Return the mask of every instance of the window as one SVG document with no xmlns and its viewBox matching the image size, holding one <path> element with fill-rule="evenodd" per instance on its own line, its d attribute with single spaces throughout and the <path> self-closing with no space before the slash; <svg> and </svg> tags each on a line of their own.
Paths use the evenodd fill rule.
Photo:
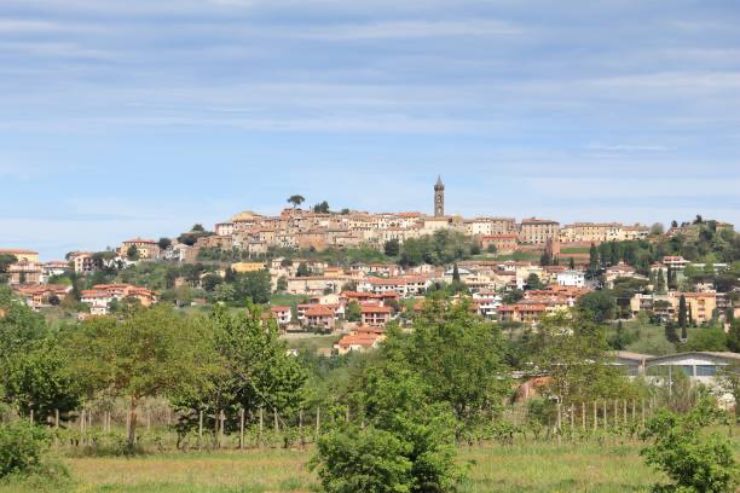
<svg viewBox="0 0 740 493">
<path fill-rule="evenodd" d="M 708 377 L 716 375 L 717 371 L 717 365 L 696 365 L 696 375 L 700 377 Z"/>
</svg>

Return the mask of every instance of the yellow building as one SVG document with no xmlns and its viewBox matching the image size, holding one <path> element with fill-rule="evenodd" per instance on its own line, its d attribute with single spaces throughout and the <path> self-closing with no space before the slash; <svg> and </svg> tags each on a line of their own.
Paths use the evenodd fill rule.
<svg viewBox="0 0 740 493">
<path fill-rule="evenodd" d="M 28 263 L 32 263 L 36 264 L 39 263 L 39 256 L 38 252 L 30 250 L 22 249 L 0 249 L 0 255 L 11 255 L 15 257 L 20 262 L 24 261 Z"/>
<path fill-rule="evenodd" d="M 235 272 L 240 274 L 260 271 L 266 269 L 265 263 L 261 262 L 239 262 L 237 263 L 231 264 L 231 269 Z"/>
</svg>

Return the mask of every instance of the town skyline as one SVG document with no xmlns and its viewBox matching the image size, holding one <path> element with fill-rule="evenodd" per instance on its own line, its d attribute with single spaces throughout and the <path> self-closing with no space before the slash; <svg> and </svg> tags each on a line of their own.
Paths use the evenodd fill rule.
<svg viewBox="0 0 740 493">
<path fill-rule="evenodd" d="M 446 197 L 449 190 L 441 174 L 438 174 L 435 182 L 428 187 L 427 207 L 402 210 L 372 210 L 347 207 L 333 207 L 329 204 L 331 213 L 341 215 L 343 211 L 358 215 L 366 214 L 373 216 L 412 213 L 424 217 L 433 218 L 441 214 L 451 218 L 458 218 L 468 221 L 478 218 L 512 218 L 517 226 L 525 219 L 541 219 L 558 222 L 560 226 L 583 223 L 593 223 L 597 224 L 616 223 L 626 226 L 644 226 L 646 230 L 657 223 L 668 229 L 673 219 L 679 223 L 692 221 L 697 215 L 672 219 L 666 222 L 658 220 L 650 222 L 644 221 L 621 221 L 611 218 L 591 219 L 575 219 L 571 221 L 564 221 L 559 218 L 541 214 L 524 215 L 481 213 L 467 215 L 458 213 L 446 207 L 450 203 Z M 291 208 L 289 195 L 282 205 L 276 205 L 274 210 L 251 208 L 244 208 L 226 213 L 209 222 L 195 218 L 189 222 L 186 218 L 179 230 L 166 229 L 162 231 L 151 230 L 137 231 L 111 239 L 103 247 L 100 238 L 91 246 L 83 244 L 68 245 L 64 251 L 38 247 L 32 243 L 16 244 L 5 242 L 1 247 L 12 248 L 29 249 L 40 253 L 41 257 L 49 260 L 63 258 L 66 254 L 76 251 L 102 251 L 108 249 L 116 249 L 120 242 L 135 238 L 143 238 L 155 240 L 160 237 L 175 238 L 194 224 L 200 224 L 208 230 L 218 231 L 217 225 L 226 223 L 243 212 L 251 212 L 266 217 L 279 217 L 282 212 Z M 305 201 L 298 206 L 291 206 L 303 211 L 311 212 L 312 208 L 324 201 L 312 202 L 301 195 Z M 723 221 L 723 218 L 711 218 Z"/>
<path fill-rule="evenodd" d="M 698 213 L 740 224 L 737 130 L 740 51 L 740 9 L 728 1 L 707 6 L 683 1 L 667 6 L 640 2 L 612 2 L 563 10 L 543 2 L 411 2 L 400 8 L 387 2 L 290 1 L 188 0 L 110 2 L 7 0 L 0 6 L 2 49 L 0 185 L 0 238 L 2 243 L 32 247 L 54 257 L 80 244 L 100 249 L 130 235 L 172 235 L 196 221 L 208 224 L 242 208 L 276 214 L 288 194 L 302 193 L 312 204 L 326 199 L 331 205 L 373 211 L 428 210 L 428 187 L 439 172 L 448 184 L 447 209 L 463 215 L 546 216 L 564 222 L 609 220 L 646 223 L 688 219 Z"/>
</svg>

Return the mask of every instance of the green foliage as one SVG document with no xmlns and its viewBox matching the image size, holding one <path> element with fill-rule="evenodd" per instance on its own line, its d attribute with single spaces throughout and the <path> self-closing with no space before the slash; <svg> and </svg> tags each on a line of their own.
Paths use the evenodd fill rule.
<svg viewBox="0 0 740 493">
<path fill-rule="evenodd" d="M 727 345 L 729 350 L 733 352 L 740 352 L 740 318 L 732 321 L 729 332 L 727 335 Z"/>
<path fill-rule="evenodd" d="M 354 424 L 345 424 L 320 439 L 316 457 L 312 461 L 327 492 L 353 492 L 358 491 L 422 493 L 451 491 L 463 476 L 455 464 L 454 420 L 446 404 L 435 402 L 420 375 L 404 367 L 404 363 L 395 360 L 386 365 L 371 368 L 364 377 L 363 414 L 369 425 L 364 429 Z"/>
<path fill-rule="evenodd" d="M 132 261 L 136 261 L 139 260 L 140 256 L 138 249 L 136 245 L 131 245 L 127 250 L 126 255 L 128 260 Z"/>
<path fill-rule="evenodd" d="M 531 273 L 526 280 L 526 284 L 525 289 L 530 290 L 535 290 L 542 289 L 543 285 L 539 277 L 536 273 Z"/>
<path fill-rule="evenodd" d="M 682 416 L 666 411 L 661 411 L 649 421 L 642 438 L 652 442 L 641 451 L 647 464 L 665 472 L 672 483 L 665 485 L 659 484 L 654 486 L 654 491 L 660 492 L 703 493 L 722 493 L 734 491 L 734 477 L 737 471 L 731 448 L 727 439 L 716 433 L 708 434 L 702 430 L 716 417 L 714 401 L 704 398 L 696 408 L 686 415 Z"/>
<path fill-rule="evenodd" d="M 54 416 L 57 410 L 60 414 L 62 422 L 68 419 L 69 413 L 78 409 L 82 396 L 82 389 L 68 371 L 69 356 L 61 349 L 59 339 L 47 337 L 28 351 L 16 353 L 9 362 L 6 386 L 6 399 L 16 405 L 24 415 L 29 415 L 32 410 L 36 421 L 43 423 L 46 419 Z"/>
<path fill-rule="evenodd" d="M 118 319 L 111 317 L 95 317 L 74 328 L 65 340 L 66 349 L 69 353 L 70 369 L 74 378 L 85 383 L 90 392 L 106 392 L 116 396 L 126 397 L 129 401 L 130 427 L 129 446 L 133 447 L 135 441 L 136 409 L 143 398 L 171 394 L 185 387 L 193 387 L 204 378 L 209 362 L 202 349 L 207 339 L 197 319 L 179 316 L 167 305 L 158 305 L 152 308 L 135 310 Z"/>
<path fill-rule="evenodd" d="M 397 257 L 400 253 L 400 243 L 398 239 L 392 239 L 384 243 L 384 251 L 385 255 L 391 257 Z"/>
<path fill-rule="evenodd" d="M 237 425 L 238 410 L 243 409 L 248 413 L 254 413 L 261 407 L 269 411 L 291 412 L 298 408 L 301 398 L 300 391 L 306 376 L 295 358 L 287 354 L 287 347 L 279 338 L 279 333 L 274 321 L 263 322 L 260 309 L 251 305 L 246 312 L 234 314 L 221 307 L 216 307 L 211 315 L 198 321 L 203 330 L 206 341 L 202 346 L 203 353 L 200 357 L 213 364 L 197 386 L 181 388 L 175 395 L 174 404 L 182 410 L 190 413 L 181 423 L 182 429 L 192 428 L 196 423 L 198 409 L 209 411 L 211 419 L 220 411 L 225 411 L 230 418 L 228 425 L 233 430 Z"/>
<path fill-rule="evenodd" d="M 723 329 L 718 327 L 708 327 L 704 328 L 693 329 L 690 334 L 687 342 L 681 345 L 681 351 L 728 351 L 728 338 Z"/>
<path fill-rule="evenodd" d="M 605 328 L 595 323 L 587 312 L 577 312 L 571 313 L 558 313 L 545 318 L 541 323 L 529 349 L 538 368 L 545 370 L 554 380 L 549 390 L 563 402 L 577 402 L 597 398 L 623 397 L 627 391 L 626 382 L 619 370 L 610 364 L 611 360 Z"/>
<path fill-rule="evenodd" d="M 29 474 L 40 467 L 42 454 L 48 443 L 48 436 L 42 428 L 31 425 L 24 421 L 17 421 L 13 422 L 0 424 L 0 479 L 13 474 Z"/>
<path fill-rule="evenodd" d="M 354 300 L 347 304 L 346 311 L 346 320 L 350 322 L 359 322 L 361 319 L 361 307 L 358 302 L 354 301 Z"/>
<path fill-rule="evenodd" d="M 330 207 L 327 201 L 323 201 L 313 206 L 313 212 L 316 213 L 328 214 L 330 211 Z"/>
<path fill-rule="evenodd" d="M 579 298 L 576 305 L 579 309 L 588 314 L 590 318 L 598 323 L 601 323 L 613 319 L 616 313 L 617 306 L 615 298 L 610 292 L 601 290 L 589 293 Z"/>
<path fill-rule="evenodd" d="M 438 230 L 434 234 L 406 240 L 402 246 L 399 260 L 399 264 L 403 266 L 417 266 L 422 264 L 443 265 L 459 260 L 469 258 L 473 255 L 472 250 L 476 242 L 461 233 L 447 230 Z"/>
<path fill-rule="evenodd" d="M 291 195 L 287 200 L 288 203 L 292 204 L 294 208 L 300 206 L 305 200 L 305 199 L 302 195 L 296 194 L 295 195 Z"/>
</svg>

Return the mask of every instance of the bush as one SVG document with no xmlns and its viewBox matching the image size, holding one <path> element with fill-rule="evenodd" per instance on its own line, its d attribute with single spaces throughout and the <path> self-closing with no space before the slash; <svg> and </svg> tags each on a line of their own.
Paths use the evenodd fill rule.
<svg viewBox="0 0 740 493">
<path fill-rule="evenodd" d="M 0 425 L 0 478 L 19 473 L 24 474 L 35 472 L 41 464 L 41 456 L 48 443 L 48 436 L 44 429 L 27 423 L 23 421 L 17 421 L 12 423 Z"/>
<path fill-rule="evenodd" d="M 722 493 L 734 491 L 734 476 L 737 472 L 732 450 L 727 439 L 716 433 L 707 434 L 702 431 L 716 416 L 716 408 L 711 400 L 704 398 L 690 414 L 682 416 L 667 411 L 663 411 L 650 420 L 643 435 L 643 439 L 652 440 L 651 444 L 642 450 L 641 454 L 646 458 L 646 463 L 666 473 L 672 483 L 655 485 L 653 491 L 660 492 L 702 493 Z"/>
</svg>

